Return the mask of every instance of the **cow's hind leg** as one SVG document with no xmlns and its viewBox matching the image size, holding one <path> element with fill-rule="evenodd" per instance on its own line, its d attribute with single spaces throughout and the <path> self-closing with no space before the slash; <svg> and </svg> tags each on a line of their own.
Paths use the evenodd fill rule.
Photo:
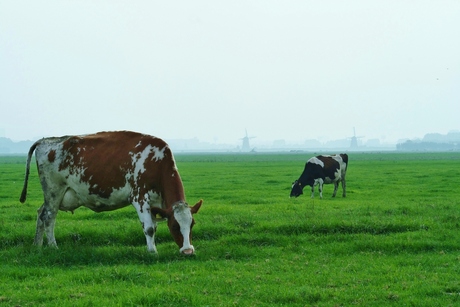
<svg viewBox="0 0 460 307">
<path fill-rule="evenodd" d="M 141 206 L 139 203 L 133 203 L 133 205 L 136 209 L 143 229 L 144 234 L 146 238 L 147 247 L 148 251 L 154 253 L 158 253 L 156 248 L 154 239 L 157 226 L 156 227 L 156 222 L 153 221 L 150 213 L 150 209 L 148 205 Z"/>
<path fill-rule="evenodd" d="M 42 246 L 43 242 L 43 237 L 45 233 L 47 237 L 48 245 L 52 246 L 57 247 L 57 246 L 54 234 L 54 229 L 57 212 L 53 211 L 48 208 L 47 207 L 45 202 L 38 210 L 36 230 L 34 241 L 34 245 Z"/>
<path fill-rule="evenodd" d="M 342 188 L 343 192 L 342 196 L 345 197 L 346 197 L 346 182 L 345 178 L 343 178 L 342 183 Z"/>
<path fill-rule="evenodd" d="M 43 238 L 45 229 L 44 222 L 41 217 L 44 207 L 44 203 L 37 211 L 37 216 L 36 231 L 34 240 L 34 244 L 40 246 L 42 246 L 43 242 Z"/>
<path fill-rule="evenodd" d="M 336 182 L 338 181 L 334 182 L 334 189 L 332 197 L 335 197 L 338 189 L 338 182 Z"/>
</svg>

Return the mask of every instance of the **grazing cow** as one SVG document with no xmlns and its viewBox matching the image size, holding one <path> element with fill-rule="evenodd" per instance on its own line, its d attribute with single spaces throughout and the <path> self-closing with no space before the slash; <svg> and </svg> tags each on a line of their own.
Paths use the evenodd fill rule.
<svg viewBox="0 0 460 307">
<path fill-rule="evenodd" d="M 290 197 L 297 197 L 303 193 L 303 189 L 306 185 L 311 186 L 311 192 L 312 190 L 311 198 L 314 198 L 314 186 L 319 184 L 320 199 L 322 196 L 323 184 L 327 184 L 334 183 L 334 191 L 332 197 L 335 197 L 338 189 L 339 182 L 342 182 L 343 197 L 346 197 L 346 179 L 345 179 L 348 163 L 348 154 L 338 154 L 333 156 L 326 155 L 322 155 L 310 158 L 306 164 L 304 170 L 299 179 L 293 182 Z"/>
<path fill-rule="evenodd" d="M 88 135 L 44 138 L 34 143 L 28 153 L 24 186 L 20 200 L 23 204 L 26 198 L 31 156 L 35 150 L 38 171 L 44 195 L 44 203 L 38 210 L 37 225 L 34 244 L 41 246 L 45 232 L 50 246 L 57 246 L 54 234 L 55 219 L 59 210 L 72 212 L 80 206 L 84 206 L 96 212 L 115 210 L 132 204 L 137 211 L 146 238 L 148 251 L 157 253 L 154 238 L 157 225 L 157 221 L 166 219 L 171 234 L 180 248 L 181 253 L 189 255 L 194 253 L 194 248 L 191 244 L 191 232 L 194 222 L 192 215 L 201 208 L 202 199 L 192 207 L 186 203 L 183 185 L 177 169 L 173 155 L 168 145 L 161 139 L 148 135 L 126 131 L 104 132 Z"/>
</svg>

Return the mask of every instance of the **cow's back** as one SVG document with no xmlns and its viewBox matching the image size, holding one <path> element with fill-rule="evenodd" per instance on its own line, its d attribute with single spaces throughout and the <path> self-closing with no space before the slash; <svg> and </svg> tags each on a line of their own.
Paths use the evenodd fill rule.
<svg viewBox="0 0 460 307">
<path fill-rule="evenodd" d="M 324 155 L 319 155 L 321 156 L 316 156 L 315 158 L 322 162 L 322 166 L 321 170 L 322 174 L 321 178 L 323 179 L 325 183 L 330 183 L 335 181 L 341 178 L 336 176 L 340 168 L 340 164 L 339 161 L 332 156 Z M 339 172 L 339 177 L 341 174 L 341 172 Z"/>
<path fill-rule="evenodd" d="M 102 132 L 90 135 L 74 136 L 68 136 L 60 138 L 46 138 L 41 140 L 35 150 L 40 177 L 53 178 L 53 183 L 59 183 L 77 191 L 82 188 L 86 189 L 88 196 L 94 195 L 104 199 L 109 199 L 115 191 L 120 194 L 122 190 L 129 194 L 132 190 L 142 191 L 151 191 L 160 186 L 160 179 L 158 174 L 166 168 L 172 171 L 176 166 L 169 147 L 162 139 L 134 132 L 124 131 L 120 132 Z"/>
<path fill-rule="evenodd" d="M 63 158 L 59 166 L 61 170 L 68 169 L 71 174 L 76 174 L 81 173 L 81 180 L 88 183 L 92 186 L 99 187 L 99 194 L 106 195 L 113 190 L 120 189 L 125 185 L 127 174 L 137 178 L 142 171 L 141 167 L 145 168 L 149 159 L 155 159 L 150 155 L 155 154 L 154 148 L 158 148 L 157 152 L 167 149 L 166 143 L 161 139 L 133 132 L 102 132 L 91 135 L 83 136 L 74 136 L 69 138 L 63 142 Z M 157 156 L 154 163 L 150 163 L 149 172 L 157 173 L 158 162 L 163 161 Z"/>
</svg>

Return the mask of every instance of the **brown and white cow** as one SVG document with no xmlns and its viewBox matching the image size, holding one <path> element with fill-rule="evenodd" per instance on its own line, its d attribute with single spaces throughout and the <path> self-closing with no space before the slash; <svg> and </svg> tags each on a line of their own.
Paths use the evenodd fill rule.
<svg viewBox="0 0 460 307">
<path fill-rule="evenodd" d="M 339 182 L 342 182 L 343 197 L 346 197 L 346 174 L 348 163 L 348 154 L 337 154 L 335 155 L 322 155 L 310 158 L 305 165 L 304 171 L 298 179 L 292 185 L 290 197 L 297 197 L 303 194 L 303 189 L 306 185 L 311 186 L 311 198 L 314 198 L 314 186 L 319 184 L 320 199 L 322 196 L 323 184 L 327 184 L 334 183 L 334 191 L 332 197 L 335 197 L 338 189 Z"/>
<path fill-rule="evenodd" d="M 115 210 L 132 204 L 136 208 L 146 238 L 148 251 L 157 253 L 154 238 L 158 220 L 166 219 L 171 234 L 183 254 L 193 254 L 195 250 L 191 242 L 191 232 L 194 222 L 192 215 L 201 208 L 202 199 L 191 208 L 186 202 L 183 185 L 170 148 L 162 139 L 148 135 L 126 131 L 104 132 L 88 135 L 44 138 L 34 143 L 28 153 L 24 186 L 20 201 L 25 202 L 26 198 L 31 156 L 35 150 L 38 171 L 44 195 L 44 203 L 38 210 L 37 225 L 34 244 L 42 246 L 45 232 L 50 246 L 57 246 L 54 234 L 55 219 L 59 210 L 72 212 L 80 206 L 84 206 L 96 212 Z"/>
</svg>

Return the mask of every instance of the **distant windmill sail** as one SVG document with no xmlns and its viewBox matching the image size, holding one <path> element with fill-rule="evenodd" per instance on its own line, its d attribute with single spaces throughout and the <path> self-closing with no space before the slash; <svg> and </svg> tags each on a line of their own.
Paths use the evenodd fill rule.
<svg viewBox="0 0 460 307">
<path fill-rule="evenodd" d="M 356 136 L 355 126 L 354 128 L 353 126 L 353 131 L 354 135 L 351 137 L 349 138 L 351 139 L 350 148 L 357 148 L 358 146 L 358 138 L 362 138 L 365 136 Z"/>
<path fill-rule="evenodd" d="M 245 130 L 245 136 L 242 138 L 240 139 L 243 141 L 242 146 L 242 150 L 245 151 L 249 151 L 251 150 L 250 147 L 249 139 L 256 138 L 254 137 L 249 137 L 246 128 Z"/>
</svg>

